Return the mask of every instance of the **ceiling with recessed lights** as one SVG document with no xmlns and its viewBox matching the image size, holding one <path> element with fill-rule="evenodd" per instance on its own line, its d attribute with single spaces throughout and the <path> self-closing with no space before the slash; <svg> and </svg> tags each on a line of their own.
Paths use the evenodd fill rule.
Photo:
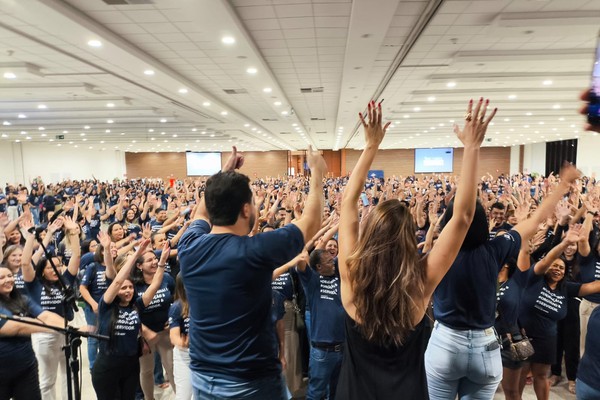
<svg viewBox="0 0 600 400">
<path fill-rule="evenodd" d="M 382 100 L 386 119 L 393 121 L 382 148 L 437 147 L 459 145 L 452 132 L 452 123 L 461 121 L 468 98 L 488 97 L 499 110 L 484 145 L 505 146 L 574 138 L 592 133 L 581 132 L 583 118 L 577 114 L 579 93 L 589 82 L 600 17 L 599 0 L 376 0 L 63 0 L 0 0 L 0 143 L 25 141 L 131 151 L 228 150 L 234 143 L 242 150 L 303 150 L 309 143 L 320 149 L 363 148 L 364 140 L 357 116 L 370 99 Z"/>
</svg>

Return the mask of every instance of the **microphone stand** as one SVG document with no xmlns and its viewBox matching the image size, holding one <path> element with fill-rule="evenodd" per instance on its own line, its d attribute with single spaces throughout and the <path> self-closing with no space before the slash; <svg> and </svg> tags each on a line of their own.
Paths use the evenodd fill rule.
<svg viewBox="0 0 600 400">
<path fill-rule="evenodd" d="M 77 357 L 78 351 L 77 351 L 81 343 L 81 337 L 89 338 L 90 337 L 102 340 L 109 340 L 108 336 L 96 334 L 88 332 L 79 331 L 73 327 L 67 326 L 64 328 L 57 327 L 45 324 L 40 322 L 29 320 L 14 316 L 9 316 L 4 314 L 0 314 L 0 319 L 9 320 L 30 325 L 41 327 L 55 331 L 65 335 L 67 345 L 63 347 L 67 361 L 67 371 L 70 372 L 71 368 L 76 377 L 79 369 L 79 361 Z M 69 399 L 81 400 L 81 394 L 78 382 L 75 381 L 71 382 L 71 376 L 69 372 L 67 379 L 69 379 L 68 386 L 68 391 Z M 75 387 L 75 396 L 74 398 L 71 386 L 72 382 Z"/>
<path fill-rule="evenodd" d="M 78 308 L 76 304 L 76 297 L 74 289 L 66 284 L 62 275 L 53 261 L 53 256 L 47 249 L 40 237 L 39 232 L 36 235 L 36 239 L 42 248 L 45 256 L 58 278 L 58 281 L 62 295 L 62 302 L 64 313 L 64 323 L 65 327 L 62 331 L 65 335 L 65 343 L 63 350 L 65 354 L 66 364 L 67 393 L 69 400 L 81 400 L 81 391 L 79 379 L 71 379 L 79 376 L 79 370 L 78 349 L 81 344 L 81 338 L 82 334 L 77 331 L 68 328 L 68 311 L 78 312 Z M 96 337 L 97 335 L 90 334 L 84 337 Z M 56 213 L 52 219 L 58 216 Z M 60 330 L 52 328 L 57 331 Z"/>
</svg>

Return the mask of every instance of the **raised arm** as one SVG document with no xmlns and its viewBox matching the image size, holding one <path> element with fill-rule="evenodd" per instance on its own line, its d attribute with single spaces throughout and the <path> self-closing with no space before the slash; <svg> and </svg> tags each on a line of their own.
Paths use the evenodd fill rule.
<svg viewBox="0 0 600 400">
<path fill-rule="evenodd" d="M 597 210 L 592 208 L 587 210 L 584 222 L 582 227 L 580 239 L 578 245 L 578 251 L 581 256 L 586 257 L 590 254 L 591 248 L 589 240 L 589 236 L 593 226 L 593 222 L 594 214 Z M 591 204 L 589 204 L 585 207 L 591 207 Z"/>
<path fill-rule="evenodd" d="M 67 234 L 67 246 L 71 249 L 72 255 L 69 261 L 68 268 L 69 273 L 73 276 L 77 276 L 79 269 L 80 264 L 81 248 L 79 240 L 79 234 L 76 234 L 77 224 L 74 220 L 67 216 L 64 221 Z"/>
<path fill-rule="evenodd" d="M 539 224 L 545 221 L 553 212 L 556 206 L 579 176 L 579 172 L 573 165 L 567 164 L 562 169 L 560 173 L 561 181 L 554 189 L 551 194 L 544 199 L 531 217 L 517 224 L 513 229 L 519 233 L 522 241 L 526 241 L 537 231 Z"/>
<path fill-rule="evenodd" d="M 579 240 L 579 236 L 581 231 L 581 225 L 575 225 L 569 229 L 562 241 L 548 252 L 545 257 L 538 261 L 534 266 L 534 273 L 537 275 L 541 275 L 545 274 L 555 260 L 560 257 L 560 256 L 569 245 L 575 243 Z"/>
<path fill-rule="evenodd" d="M 151 283 L 147 289 L 142 296 L 142 300 L 145 306 L 149 305 L 160 286 L 162 282 L 165 270 L 166 263 L 169 256 L 170 251 L 169 242 L 166 240 L 163 246 L 160 260 L 158 262 L 158 268 L 154 275 Z"/>
<path fill-rule="evenodd" d="M 475 211 L 477 192 L 477 176 L 480 148 L 488 126 L 496 113 L 497 109 L 493 110 L 490 116 L 486 120 L 485 115 L 489 100 L 484 102 L 482 97 L 472 111 L 473 101 L 469 102 L 463 131 L 455 124 L 454 131 L 464 146 L 460 183 L 454 201 L 453 215 L 440 234 L 436 243 L 424 260 L 426 265 L 425 299 L 429 298 L 454 261 L 458 253 L 472 221 Z"/>
<path fill-rule="evenodd" d="M 307 152 L 307 159 L 308 165 L 311 171 L 310 188 L 302 217 L 298 220 L 290 222 L 297 226 L 303 233 L 305 243 L 319 230 L 321 223 L 321 219 L 324 201 L 322 185 L 322 180 L 327 171 L 327 166 L 322 156 L 310 146 Z"/>
<path fill-rule="evenodd" d="M 131 271 L 138 257 L 144 254 L 150 243 L 150 239 L 144 239 L 141 243 L 134 255 L 127 258 L 127 260 L 124 265 L 118 273 L 113 281 L 104 294 L 103 296 L 105 304 L 110 304 L 114 301 L 125 280 L 128 279 L 131 274 Z"/>
<path fill-rule="evenodd" d="M 363 188 L 368 171 L 377 153 L 380 144 L 390 123 L 382 125 L 382 114 L 381 103 L 376 105 L 372 100 L 368 105 L 366 119 L 361 112 L 359 116 L 364 129 L 366 145 L 351 175 L 342 197 L 339 228 L 339 244 L 338 263 L 340 275 L 342 282 L 342 293 L 347 295 L 343 303 L 351 303 L 353 299 L 347 298 L 351 295 L 348 271 L 346 261 L 356 246 L 359 235 L 359 218 L 356 205 Z"/>
</svg>

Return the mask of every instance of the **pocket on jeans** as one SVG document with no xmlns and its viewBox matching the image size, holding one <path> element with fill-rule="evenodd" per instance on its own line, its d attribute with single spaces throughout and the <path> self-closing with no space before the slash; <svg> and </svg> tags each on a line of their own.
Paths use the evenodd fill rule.
<svg viewBox="0 0 600 400">
<path fill-rule="evenodd" d="M 496 378 L 501 378 L 502 374 L 502 361 L 500 352 L 500 348 L 489 351 L 485 351 L 485 350 L 481 353 L 483 358 L 483 363 L 485 371 L 486 377 L 491 379 Z"/>
<path fill-rule="evenodd" d="M 313 347 L 312 349 L 311 347 L 311 353 L 310 357 L 316 361 L 318 362 L 322 362 L 325 361 L 327 354 L 327 352 Z"/>
</svg>

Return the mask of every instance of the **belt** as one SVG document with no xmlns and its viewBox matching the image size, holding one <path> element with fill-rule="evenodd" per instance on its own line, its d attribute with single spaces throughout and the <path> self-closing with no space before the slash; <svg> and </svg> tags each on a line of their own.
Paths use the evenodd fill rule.
<svg viewBox="0 0 600 400">
<path fill-rule="evenodd" d="M 341 352 L 343 349 L 343 343 L 329 343 L 315 342 L 311 342 L 312 347 L 314 347 L 321 350 L 335 352 Z"/>
</svg>

